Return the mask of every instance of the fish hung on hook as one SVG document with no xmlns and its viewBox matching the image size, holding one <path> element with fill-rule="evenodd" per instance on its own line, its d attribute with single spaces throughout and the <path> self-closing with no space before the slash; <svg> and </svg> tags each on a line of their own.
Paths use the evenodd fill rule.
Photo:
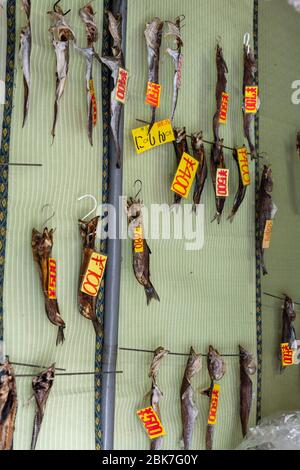
<svg viewBox="0 0 300 470">
<path fill-rule="evenodd" d="M 281 343 L 280 354 L 281 358 L 280 365 L 280 371 L 281 373 L 286 369 L 285 364 L 283 351 L 288 350 L 287 352 L 292 356 L 293 352 L 298 350 L 296 349 L 298 348 L 295 329 L 293 324 L 296 319 L 296 314 L 293 300 L 289 296 L 285 295 L 282 313 L 282 324 Z"/>
<path fill-rule="evenodd" d="M 258 88 L 256 85 L 255 76 L 257 69 L 257 64 L 255 59 L 254 54 L 249 44 L 250 38 L 249 32 L 244 36 L 244 64 L 243 87 L 243 97 L 244 101 L 242 110 L 243 112 L 243 119 L 244 135 L 247 139 L 251 155 L 251 159 L 257 158 L 255 146 L 252 141 L 251 134 L 251 123 L 253 122 L 256 111 L 259 106 L 258 97 Z M 252 107 L 253 100 L 256 108 Z M 251 104 L 250 110 L 249 107 L 247 103 Z M 248 94 L 251 94 L 249 99 Z"/>
<path fill-rule="evenodd" d="M 247 152 L 246 148 L 244 147 L 240 149 L 234 149 L 233 152 L 233 158 L 236 163 L 238 169 L 239 183 L 238 189 L 236 195 L 235 194 L 234 204 L 231 212 L 228 218 L 229 222 L 233 222 L 234 218 L 238 211 L 246 195 L 247 187 L 248 186 L 244 184 L 243 177 L 241 170 L 240 161 L 239 159 L 241 154 L 243 159 L 248 161 Z"/>
<path fill-rule="evenodd" d="M 176 159 L 176 168 L 178 168 L 184 153 L 185 153 L 189 154 L 189 150 L 187 140 L 186 129 L 187 128 L 184 127 L 180 128 L 175 128 L 173 129 L 175 140 L 173 143 Z M 175 192 L 174 197 L 174 204 L 175 206 L 181 203 L 182 199 L 182 196 Z"/>
<path fill-rule="evenodd" d="M 211 175 L 212 180 L 215 193 L 216 208 L 216 212 L 212 220 L 213 223 L 216 219 L 219 225 L 221 220 L 226 200 L 225 194 L 226 192 L 226 175 L 220 177 L 220 172 L 226 171 L 226 167 L 225 162 L 223 150 L 223 138 L 217 143 L 213 144 L 211 151 L 210 165 Z M 224 188 L 224 196 L 221 196 L 219 191 L 219 180 L 222 184 L 222 191 Z"/>
<path fill-rule="evenodd" d="M 246 349 L 239 345 L 240 357 L 240 415 L 242 430 L 243 437 L 247 436 L 249 419 L 252 404 L 253 388 L 252 379 L 251 381 L 250 376 L 256 374 L 257 367 L 252 354 L 247 351 Z"/>
<path fill-rule="evenodd" d="M 193 156 L 199 163 L 198 169 L 197 169 L 195 186 L 193 198 L 193 212 L 197 213 L 197 208 L 201 202 L 201 198 L 207 178 L 208 174 L 208 168 L 206 159 L 206 155 L 203 140 L 203 135 L 202 131 L 197 133 L 192 134 L 192 140 Z"/>
<path fill-rule="evenodd" d="M 179 90 L 181 86 L 183 60 L 182 47 L 183 49 L 182 29 L 182 20 L 184 19 L 184 15 L 180 17 L 176 18 L 175 22 L 170 21 L 166 21 L 168 26 L 169 30 L 165 35 L 166 38 L 174 38 L 177 47 L 174 49 L 168 48 L 167 51 L 173 60 L 175 70 L 173 86 L 173 99 L 171 117 L 171 122 L 175 121 L 174 120 L 178 99 Z"/>
<path fill-rule="evenodd" d="M 0 451 L 7 451 L 12 450 L 13 444 L 13 438 L 15 427 L 15 422 L 18 404 L 17 399 L 17 395 L 15 375 L 11 363 L 6 359 L 5 363 L 0 366 Z"/>
<path fill-rule="evenodd" d="M 30 82 L 30 61 L 31 57 L 32 37 L 30 20 L 31 6 L 31 0 L 22 0 L 22 6 L 25 12 L 27 19 L 27 25 L 21 29 L 20 36 L 20 40 L 19 55 L 23 74 L 24 92 L 24 100 L 23 123 L 24 128 L 27 119 L 29 108 Z"/>
<path fill-rule="evenodd" d="M 216 111 L 213 118 L 213 127 L 214 143 L 218 144 L 220 140 L 220 134 L 219 134 L 221 122 L 225 122 L 224 121 L 225 116 L 222 115 L 223 110 L 228 108 L 225 106 L 228 98 L 228 96 L 226 92 L 227 82 L 226 74 L 228 74 L 228 70 L 227 65 L 224 59 L 222 49 L 219 44 L 217 44 L 216 53 L 217 82 L 216 85 Z"/>
</svg>

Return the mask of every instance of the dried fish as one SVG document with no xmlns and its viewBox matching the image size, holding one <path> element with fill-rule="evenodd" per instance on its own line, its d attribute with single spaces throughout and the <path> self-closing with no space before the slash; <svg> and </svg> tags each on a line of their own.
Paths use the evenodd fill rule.
<svg viewBox="0 0 300 470">
<path fill-rule="evenodd" d="M 264 234 L 266 226 L 267 221 L 273 220 L 278 210 L 275 204 L 273 203 L 271 194 L 273 190 L 273 184 L 272 171 L 270 165 L 264 165 L 259 193 L 258 209 L 259 217 L 260 244 L 261 252 L 261 260 L 263 275 L 267 275 L 268 273 L 265 265 L 264 258 L 264 250 L 263 246 Z"/>
<path fill-rule="evenodd" d="M 148 55 L 148 81 L 155 84 L 159 84 L 159 68 L 160 50 L 162 38 L 162 32 L 164 24 L 165 23 L 156 17 L 150 22 L 146 24 L 145 36 L 146 40 Z M 152 108 L 152 113 L 151 122 L 149 128 L 149 134 L 155 122 L 156 111 L 156 107 L 154 105 Z"/>
<path fill-rule="evenodd" d="M 220 125 L 220 117 L 222 101 L 222 94 L 226 92 L 227 81 L 226 74 L 228 73 L 228 69 L 225 61 L 223 55 L 222 48 L 217 44 L 216 55 L 217 76 L 216 93 L 216 112 L 213 119 L 213 127 L 214 141 L 217 145 L 220 139 L 219 133 Z"/>
<path fill-rule="evenodd" d="M 254 54 L 249 45 L 244 45 L 244 66 L 243 89 L 243 96 L 245 96 L 245 90 L 247 86 L 255 86 L 255 74 L 257 70 L 257 64 L 255 59 Z M 254 119 L 254 113 L 245 113 L 245 105 L 243 105 L 244 134 L 248 142 L 251 155 L 251 159 L 256 158 L 256 150 L 251 138 L 251 124 Z"/>
<path fill-rule="evenodd" d="M 17 399 L 16 381 L 12 366 L 7 359 L 4 364 L 0 366 L 0 450 L 5 451 L 12 450 L 13 444 L 13 436 L 15 428 L 15 422 L 18 404 Z"/>
<path fill-rule="evenodd" d="M 48 13 L 51 19 L 51 26 L 49 30 L 51 32 L 53 40 L 52 41 L 56 56 L 56 95 L 54 109 L 54 118 L 52 130 L 52 137 L 55 138 L 55 131 L 58 117 L 59 103 L 63 95 L 65 89 L 69 67 L 69 45 L 70 41 L 75 41 L 75 35 L 65 19 L 67 13 L 63 13 L 62 9 L 56 3 L 53 8 L 53 11 L 49 11 Z"/>
<path fill-rule="evenodd" d="M 191 446 L 194 427 L 196 419 L 198 415 L 198 410 L 193 400 L 194 391 L 192 387 L 191 382 L 192 378 L 200 371 L 201 367 L 201 355 L 195 353 L 194 349 L 191 347 L 190 351 L 190 355 L 187 363 L 181 388 L 180 392 L 181 404 L 181 411 L 183 431 L 183 437 L 182 437 L 184 448 L 185 450 L 189 450 Z"/>
<path fill-rule="evenodd" d="M 217 185 L 217 169 L 226 169 L 223 151 L 223 139 L 218 142 L 220 143 L 212 145 L 211 156 L 210 167 L 212 180 L 215 192 L 216 206 L 216 213 L 212 221 L 218 220 L 217 221 L 219 225 L 220 223 L 225 204 L 227 198 L 223 197 L 218 197 L 216 194 L 217 188 L 216 183 Z"/>
<path fill-rule="evenodd" d="M 296 313 L 294 309 L 294 303 L 291 298 L 285 295 L 285 299 L 283 307 L 282 316 L 282 328 L 281 343 L 288 343 L 290 348 L 297 351 L 297 345 L 296 334 L 295 329 L 293 323 L 296 318 Z M 283 372 L 286 368 L 282 366 L 282 361 L 280 371 Z"/>
<path fill-rule="evenodd" d="M 179 165 L 181 160 L 184 153 L 189 153 L 187 140 L 186 133 L 186 129 L 187 128 L 184 127 L 180 128 L 173 128 L 175 139 L 173 143 L 175 151 L 176 159 L 176 170 Z M 180 204 L 182 199 L 180 195 L 175 193 L 174 196 L 174 204 Z"/>
<path fill-rule="evenodd" d="M 170 30 L 165 34 L 165 37 L 173 37 L 177 46 L 176 50 L 169 48 L 167 50 L 168 54 L 172 57 L 175 69 L 174 80 L 173 105 L 172 106 L 171 121 L 173 122 L 175 115 L 177 105 L 178 101 L 178 95 L 181 84 L 181 76 L 183 60 L 183 56 L 182 52 L 183 42 L 181 31 L 181 17 L 177 17 L 175 22 L 168 21 L 166 22 Z"/>
<path fill-rule="evenodd" d="M 53 298 L 49 298 L 49 294 L 48 290 L 50 273 L 49 261 L 51 257 L 53 245 L 53 235 L 54 233 L 53 228 L 49 231 L 46 227 L 42 233 L 41 233 L 34 229 L 32 233 L 32 247 L 33 257 L 39 272 L 41 283 L 45 301 L 45 309 L 49 320 L 53 325 L 58 326 L 58 332 L 56 344 L 57 345 L 64 342 L 64 329 L 66 326 L 61 316 L 58 304 L 57 299 Z"/>
<path fill-rule="evenodd" d="M 240 356 L 240 415 L 242 430 L 243 437 L 247 436 L 249 419 L 252 403 L 252 382 L 250 376 L 255 374 L 257 369 L 253 356 L 245 349 L 241 346 L 239 346 Z"/>
<path fill-rule="evenodd" d="M 154 353 L 154 357 L 150 367 L 149 377 L 152 379 L 152 385 L 150 395 L 150 404 L 158 416 L 161 422 L 161 416 L 160 411 L 159 402 L 162 396 L 162 393 L 159 388 L 157 384 L 157 376 L 159 368 L 161 364 L 162 359 L 168 355 L 170 352 L 162 347 L 159 347 Z M 151 445 L 150 449 L 154 451 L 155 450 L 160 450 L 162 445 L 162 437 L 151 440 Z"/>
<path fill-rule="evenodd" d="M 208 169 L 203 141 L 203 136 L 202 132 L 192 134 L 192 140 L 193 156 L 199 163 L 198 169 L 196 175 L 196 180 L 193 199 L 194 204 L 193 207 L 193 211 L 195 212 L 197 211 L 197 207 L 200 203 L 202 194 L 204 188 L 208 173 Z"/>
<path fill-rule="evenodd" d="M 24 128 L 27 119 L 29 108 L 30 81 L 30 64 L 31 52 L 32 40 L 30 19 L 31 5 L 31 0 L 22 0 L 22 4 L 28 20 L 27 25 L 21 29 L 20 36 L 20 44 L 19 55 L 23 73 L 24 93 L 24 103 L 23 124 Z"/>
<path fill-rule="evenodd" d="M 47 401 L 53 385 L 55 376 L 55 363 L 50 368 L 44 371 L 37 376 L 33 378 L 32 385 L 33 391 L 33 395 L 35 399 L 36 403 L 36 409 L 34 421 L 33 433 L 32 437 L 31 450 L 35 450 L 37 442 L 45 412 Z"/>
<path fill-rule="evenodd" d="M 233 220 L 241 205 L 245 197 L 247 189 L 247 186 L 244 185 L 243 182 L 241 171 L 238 158 L 238 153 L 236 149 L 234 149 L 233 152 L 233 157 L 238 167 L 239 183 L 238 189 L 235 198 L 233 208 L 230 215 L 229 214 L 228 221 L 229 219 L 231 223 Z"/>
<path fill-rule="evenodd" d="M 300 130 L 297 134 L 297 142 L 296 146 L 297 152 L 300 158 Z"/>
<path fill-rule="evenodd" d="M 144 230 L 143 228 L 142 205 L 141 201 L 130 198 L 127 203 L 127 213 L 129 226 L 132 231 L 132 242 L 133 264 L 133 268 L 135 276 L 138 282 L 144 287 L 147 300 L 147 305 L 149 305 L 152 299 L 159 301 L 161 301 L 155 289 L 150 280 L 150 259 L 151 251 L 143 234 Z M 141 233 L 140 237 L 141 239 L 141 245 L 138 251 L 136 247 L 134 231 L 140 227 Z"/>
<path fill-rule="evenodd" d="M 86 318 L 92 322 L 97 336 L 102 336 L 103 332 L 103 327 L 97 317 L 96 312 L 96 303 L 97 297 L 93 297 L 88 295 L 81 291 L 81 284 L 88 267 L 91 255 L 95 250 L 96 237 L 99 218 L 100 217 L 96 217 L 89 222 L 79 221 L 80 231 L 81 236 L 83 241 L 83 245 L 82 262 L 80 272 L 80 277 L 78 293 L 78 301 L 79 311 L 82 316 Z"/>
</svg>

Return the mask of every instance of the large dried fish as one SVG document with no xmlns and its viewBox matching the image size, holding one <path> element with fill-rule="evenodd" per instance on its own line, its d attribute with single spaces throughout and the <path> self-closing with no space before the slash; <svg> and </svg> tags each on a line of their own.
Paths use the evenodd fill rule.
<svg viewBox="0 0 300 470">
<path fill-rule="evenodd" d="M 296 313 L 294 309 L 294 303 L 291 298 L 285 295 L 285 299 L 283 307 L 282 316 L 282 326 L 281 343 L 288 343 L 290 348 L 297 351 L 297 345 L 296 334 L 295 329 L 293 323 L 296 318 Z M 283 372 L 286 368 L 282 366 L 282 361 L 281 363 L 280 371 Z"/>
<path fill-rule="evenodd" d="M 80 277 L 78 293 L 78 302 L 79 310 L 80 314 L 92 322 L 97 336 L 102 336 L 103 328 L 96 315 L 96 305 L 97 297 L 93 297 L 88 295 L 81 291 L 82 281 L 87 270 L 89 263 L 91 255 L 95 250 L 96 237 L 99 218 L 100 217 L 96 217 L 89 222 L 79 221 L 80 232 L 83 242 L 82 262 L 80 272 Z"/>
<path fill-rule="evenodd" d="M 300 158 L 300 130 L 297 134 L 297 141 L 296 146 L 297 152 Z"/>
<path fill-rule="evenodd" d="M 47 12 L 49 13 L 51 20 L 51 26 L 49 30 L 52 35 L 52 42 L 56 56 L 56 95 L 54 109 L 54 118 L 52 130 L 52 137 L 55 138 L 55 133 L 58 115 L 59 103 L 63 95 L 65 89 L 69 67 L 69 45 L 70 41 L 75 41 L 75 35 L 65 19 L 65 15 L 60 7 L 55 4 L 52 11 Z"/>
<path fill-rule="evenodd" d="M 261 260 L 263 275 L 268 274 L 265 264 L 264 259 L 264 255 L 263 242 L 265 229 L 267 221 L 274 219 L 277 212 L 277 206 L 273 203 L 271 194 L 273 190 L 273 184 L 272 171 L 270 166 L 264 165 L 259 193 L 258 209 L 259 215 L 259 223 L 261 256 Z"/>
<path fill-rule="evenodd" d="M 150 367 L 149 377 L 151 377 L 152 381 L 152 385 L 150 395 L 150 404 L 158 416 L 161 422 L 161 416 L 160 411 L 159 402 L 162 396 L 162 393 L 159 388 L 157 384 L 157 376 L 159 368 L 161 364 L 162 359 L 168 355 L 169 351 L 163 348 L 164 347 L 159 347 L 154 353 L 154 357 Z M 150 449 L 154 451 L 155 450 L 160 450 L 162 443 L 162 436 L 152 440 Z"/>
<path fill-rule="evenodd" d="M 200 203 L 202 194 L 204 188 L 208 173 L 208 169 L 203 141 L 203 136 L 202 132 L 192 134 L 192 140 L 193 156 L 199 163 L 198 169 L 196 175 L 196 180 L 193 199 L 194 204 L 193 207 L 193 211 L 195 212 L 197 211 L 197 207 Z"/>
<path fill-rule="evenodd" d="M 147 305 L 149 305 L 152 299 L 159 301 L 161 301 L 155 289 L 150 280 L 150 259 L 151 251 L 143 234 L 142 235 L 141 251 L 137 252 L 135 249 L 135 243 L 134 236 L 132 236 L 133 269 L 137 280 L 144 288 L 147 300 Z M 130 198 L 127 203 L 127 213 L 129 226 L 133 231 L 140 226 L 143 232 L 142 202 L 141 201 Z"/>
<path fill-rule="evenodd" d="M 12 366 L 7 359 L 4 364 L 0 366 L 0 450 L 5 451 L 12 450 L 13 444 L 13 436 L 15 428 L 15 422 L 18 404 L 17 399 L 16 382 Z"/>
<path fill-rule="evenodd" d="M 244 66 L 243 89 L 243 96 L 245 96 L 245 90 L 247 86 L 255 86 L 255 75 L 257 68 L 256 61 L 252 50 L 248 45 L 244 45 Z M 245 113 L 245 105 L 243 105 L 244 134 L 248 142 L 251 155 L 251 159 L 255 158 L 256 154 L 255 147 L 252 141 L 251 136 L 251 124 L 254 119 L 254 113 Z"/>
<path fill-rule="evenodd" d="M 115 144 L 116 162 L 117 168 L 121 168 L 121 151 L 119 139 L 119 135 L 121 114 L 123 104 L 116 99 L 116 94 L 119 71 L 120 68 L 124 67 L 124 59 L 122 49 L 122 17 L 120 14 L 115 17 L 109 10 L 108 14 L 109 26 L 109 30 L 113 40 L 112 52 L 113 56 L 109 57 L 101 57 L 100 60 L 111 70 L 114 86 L 111 95 L 111 120 L 110 125 L 114 143 Z"/>
<path fill-rule="evenodd" d="M 23 124 L 23 128 L 27 119 L 29 108 L 30 81 L 30 63 L 32 40 L 30 20 L 31 4 L 31 0 L 22 0 L 22 4 L 28 20 L 27 25 L 21 29 L 20 36 L 20 47 L 19 52 L 20 60 L 22 68 L 23 75 L 24 91 L 24 101 Z"/>
<path fill-rule="evenodd" d="M 211 173 L 212 180 L 215 193 L 216 207 L 216 213 L 212 221 L 218 220 L 217 221 L 219 225 L 220 223 L 225 204 L 227 198 L 223 197 L 218 197 L 216 192 L 217 188 L 217 169 L 226 169 L 223 151 L 223 139 L 218 142 L 220 143 L 212 145 L 210 165 Z"/>
<path fill-rule="evenodd" d="M 229 214 L 228 221 L 229 219 L 231 223 L 233 220 L 241 205 L 245 197 L 247 189 L 247 186 L 244 185 L 243 182 L 241 171 L 238 158 L 238 153 L 236 149 L 234 149 L 233 152 L 233 157 L 236 163 L 238 168 L 239 184 L 237 192 L 235 198 L 233 208 L 230 215 Z"/>
<path fill-rule="evenodd" d="M 248 425 L 252 402 L 252 382 L 250 376 L 255 374 L 257 369 L 253 356 L 245 349 L 241 346 L 239 346 L 240 358 L 240 416 L 242 428 L 243 437 L 245 437 L 248 431 Z"/>
<path fill-rule="evenodd" d="M 159 84 L 159 68 L 160 50 L 162 38 L 162 32 L 164 24 L 165 23 L 156 17 L 150 22 L 146 24 L 145 35 L 147 47 L 148 55 L 148 81 L 155 84 Z M 149 129 L 149 134 L 155 122 L 156 111 L 156 107 L 154 105 L 152 108 L 152 114 L 151 121 Z"/>
<path fill-rule="evenodd" d="M 217 145 L 220 139 L 219 133 L 220 125 L 220 117 L 222 101 L 222 94 L 226 92 L 227 81 L 226 74 L 228 73 L 228 69 L 225 61 L 223 55 L 222 48 L 217 44 L 216 55 L 217 76 L 216 93 L 216 111 L 213 120 L 213 127 L 214 141 Z"/>
<path fill-rule="evenodd" d="M 173 143 L 174 148 L 176 157 L 176 170 L 179 165 L 181 160 L 184 153 L 189 153 L 187 140 L 186 133 L 186 129 L 187 128 L 184 127 L 180 128 L 174 128 L 174 132 L 175 140 Z M 180 204 L 183 197 L 176 193 L 174 195 L 174 204 Z"/>
<path fill-rule="evenodd" d="M 168 54 L 172 57 L 175 69 L 173 91 L 173 101 L 172 106 L 171 121 L 173 122 L 175 115 L 178 99 L 178 95 L 181 84 L 181 75 L 183 60 L 183 56 L 182 51 L 183 43 L 181 31 L 181 17 L 177 17 L 175 22 L 168 21 L 166 22 L 170 30 L 165 34 L 165 37 L 173 37 L 177 46 L 176 50 L 169 48 L 167 50 Z"/>
<path fill-rule="evenodd" d="M 55 363 L 50 368 L 44 371 L 37 376 L 33 378 L 32 382 L 33 394 L 36 404 L 36 410 L 35 414 L 33 432 L 32 437 L 31 450 L 35 450 L 37 442 L 45 412 L 47 401 L 53 385 L 55 376 Z"/>
<path fill-rule="evenodd" d="M 201 355 L 195 353 L 194 349 L 191 347 L 189 356 L 185 371 L 183 380 L 180 391 L 182 424 L 183 430 L 182 437 L 184 448 L 185 450 L 189 450 L 192 443 L 192 439 L 194 427 L 195 422 L 198 415 L 198 410 L 193 400 L 194 391 L 192 387 L 191 382 L 192 378 L 200 371 L 201 367 Z"/>
<path fill-rule="evenodd" d="M 32 247 L 33 257 L 39 272 L 43 292 L 45 301 L 45 309 L 49 320 L 53 325 L 58 326 L 57 345 L 64 342 L 64 328 L 66 327 L 65 323 L 60 314 L 58 303 L 56 299 L 49 298 L 48 290 L 50 273 L 49 264 L 49 260 L 51 256 L 53 245 L 53 237 L 54 231 L 45 228 L 42 234 L 33 228 L 32 235 Z"/>
</svg>

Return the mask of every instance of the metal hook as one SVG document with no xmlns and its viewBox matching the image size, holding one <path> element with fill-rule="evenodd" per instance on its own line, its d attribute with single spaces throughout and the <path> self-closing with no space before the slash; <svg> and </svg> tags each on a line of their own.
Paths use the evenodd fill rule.
<svg viewBox="0 0 300 470">
<path fill-rule="evenodd" d="M 53 7 L 54 12 L 58 13 L 57 11 L 57 7 L 58 5 L 61 1 L 62 0 L 57 0 L 59 1 L 56 1 Z M 71 10 L 70 8 L 67 12 L 63 13 L 63 16 L 66 16 Z"/>
<path fill-rule="evenodd" d="M 143 184 L 141 180 L 136 180 L 134 184 L 134 188 L 135 188 L 137 183 L 140 183 L 140 189 L 136 195 L 134 199 L 136 200 L 140 194 L 142 190 L 143 186 Z"/>
<path fill-rule="evenodd" d="M 94 212 L 96 212 L 98 205 L 97 199 L 92 195 L 88 194 L 83 196 L 79 198 L 78 197 L 78 202 L 83 200 L 89 198 L 93 200 L 95 204 L 94 208 L 84 217 L 80 220 L 84 221 L 90 217 Z"/>
<path fill-rule="evenodd" d="M 249 34 L 248 32 L 244 34 L 243 44 L 247 47 L 247 54 L 251 53 L 250 52 L 250 32 Z"/>
<path fill-rule="evenodd" d="M 44 205 L 42 209 L 42 214 L 47 207 L 48 209 L 48 207 L 53 209 L 53 214 L 47 219 L 46 220 L 43 224 L 43 227 L 45 227 L 48 222 L 54 218 L 56 214 L 52 205 L 51 204 L 48 204 Z"/>
</svg>

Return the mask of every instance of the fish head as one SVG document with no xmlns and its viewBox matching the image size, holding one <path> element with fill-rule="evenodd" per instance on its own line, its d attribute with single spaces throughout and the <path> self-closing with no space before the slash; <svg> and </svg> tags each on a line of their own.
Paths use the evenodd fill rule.
<svg viewBox="0 0 300 470">
<path fill-rule="evenodd" d="M 52 250 L 53 244 L 53 238 L 54 230 L 52 229 L 49 231 L 46 227 L 43 232 L 44 233 L 41 233 L 35 229 L 33 229 L 32 234 L 32 249 L 35 257 L 50 256 Z"/>
<path fill-rule="evenodd" d="M 192 346 L 190 349 L 190 353 L 186 369 L 186 377 L 189 382 L 201 369 L 202 365 L 202 359 L 201 354 L 197 354 L 194 350 Z"/>
<path fill-rule="evenodd" d="M 178 46 L 178 48 L 179 48 L 183 46 L 182 34 L 181 33 L 180 23 L 181 21 L 179 17 L 178 19 L 175 23 L 171 21 L 166 21 L 166 22 L 168 26 L 169 30 L 165 35 L 166 39 L 168 37 L 174 37 L 175 42 Z"/>
<path fill-rule="evenodd" d="M 220 355 L 218 351 L 211 346 L 209 346 L 209 350 L 207 359 L 208 363 L 208 370 L 212 381 L 217 381 L 221 380 L 224 375 L 226 371 L 226 367 L 225 363 L 223 359 Z"/>
<path fill-rule="evenodd" d="M 162 31 L 163 29 L 164 22 L 159 19 L 161 18 L 156 17 L 150 22 L 146 24 L 145 34 L 146 42 L 148 47 L 154 50 L 158 50 L 161 44 Z"/>
<path fill-rule="evenodd" d="M 127 211 L 128 222 L 130 223 L 141 218 L 142 218 L 142 210 L 143 206 L 141 201 L 133 198 L 129 198 L 127 202 L 127 208 L 126 213 Z"/>
<path fill-rule="evenodd" d="M 217 69 L 219 72 L 228 73 L 228 69 L 225 61 L 223 55 L 223 51 L 219 44 L 217 44 L 216 55 L 216 59 Z"/>
<path fill-rule="evenodd" d="M 296 315 L 295 310 L 294 303 L 293 301 L 289 296 L 285 295 L 284 308 L 283 306 L 285 314 L 288 316 L 291 321 L 293 321 L 296 319 Z"/>
<path fill-rule="evenodd" d="M 272 170 L 270 165 L 264 165 L 264 167 L 262 177 L 262 182 L 263 188 L 266 192 L 271 193 L 273 190 L 273 183 Z"/>
<path fill-rule="evenodd" d="M 150 366 L 149 377 L 151 377 L 154 383 L 155 385 L 156 383 L 157 374 L 162 360 L 162 359 L 169 354 L 169 351 L 162 347 L 158 347 L 154 352 L 154 357 L 152 361 Z"/>
<path fill-rule="evenodd" d="M 92 18 L 95 15 L 92 3 L 92 1 L 90 1 L 90 2 L 80 9 L 79 11 L 80 17 L 83 14 L 87 14 L 91 16 Z"/>
<path fill-rule="evenodd" d="M 84 247 L 90 246 L 94 246 L 95 241 L 97 233 L 97 229 L 99 221 L 99 217 L 95 217 L 89 222 L 80 220 L 79 222 L 79 226 L 80 234 L 84 242 Z"/>
<path fill-rule="evenodd" d="M 35 396 L 40 403 L 44 404 L 47 399 L 53 385 L 54 380 L 55 376 L 55 363 L 46 370 L 40 373 L 40 374 L 33 378 L 32 382 L 32 386 Z"/>
<path fill-rule="evenodd" d="M 12 389 L 15 381 L 14 376 L 13 369 L 11 365 L 7 360 L 1 367 L 0 365 L 0 415 L 1 417 L 1 412 L 3 407 L 7 400 L 9 393 Z"/>
<path fill-rule="evenodd" d="M 185 140 L 186 140 L 186 128 L 184 127 L 180 128 L 174 128 L 174 133 L 175 139 L 178 144 Z"/>
<path fill-rule="evenodd" d="M 203 146 L 203 133 L 201 130 L 200 132 L 192 134 L 192 147 L 198 150 Z"/>
<path fill-rule="evenodd" d="M 257 370 L 257 366 L 255 361 L 254 360 L 253 355 L 244 348 L 241 346 L 239 346 L 240 358 L 240 363 L 242 367 L 246 370 L 247 374 L 251 375 L 255 374 Z"/>
</svg>

